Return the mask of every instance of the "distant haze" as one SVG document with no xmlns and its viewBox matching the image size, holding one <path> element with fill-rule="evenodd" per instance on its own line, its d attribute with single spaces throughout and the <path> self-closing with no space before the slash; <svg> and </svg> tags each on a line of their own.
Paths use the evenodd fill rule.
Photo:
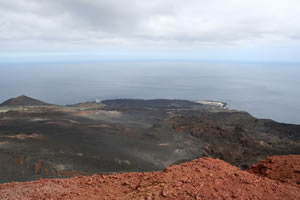
<svg viewBox="0 0 300 200">
<path fill-rule="evenodd" d="M 69 104 L 90 101 L 119 98 L 141 98 L 148 99 L 163 98 L 197 100 L 214 100 L 227 102 L 230 108 L 245 110 L 260 118 L 270 118 L 280 122 L 296 123 L 300 125 L 300 100 L 299 79 L 300 69 L 299 65 L 283 64 L 221 64 L 190 62 L 102 62 L 100 63 L 65 64 L 10 64 L 0 65 L 0 101 L 24 94 L 49 103 L 62 104 Z"/>
</svg>

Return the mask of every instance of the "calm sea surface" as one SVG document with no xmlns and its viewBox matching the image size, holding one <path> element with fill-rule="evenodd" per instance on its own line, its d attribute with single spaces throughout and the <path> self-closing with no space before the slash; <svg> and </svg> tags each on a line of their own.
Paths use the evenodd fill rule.
<svg viewBox="0 0 300 200">
<path fill-rule="evenodd" d="M 0 101 L 23 94 L 54 104 L 69 104 L 100 99 L 125 98 L 138 98 L 149 99 L 162 98 L 196 100 L 214 100 L 227 102 L 231 108 L 244 110 L 259 118 L 270 118 L 280 122 L 300 124 L 300 65 L 278 64 L 215 64 L 191 62 L 99 62 L 101 63 L 61 64 L 0 64 Z"/>
</svg>

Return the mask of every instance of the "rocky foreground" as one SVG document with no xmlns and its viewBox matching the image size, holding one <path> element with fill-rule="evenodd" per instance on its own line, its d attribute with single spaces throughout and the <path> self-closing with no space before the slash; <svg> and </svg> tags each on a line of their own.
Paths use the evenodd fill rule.
<svg viewBox="0 0 300 200">
<path fill-rule="evenodd" d="M 243 171 L 219 159 L 203 158 L 171 166 L 162 171 L 142 173 L 128 173 L 112 175 L 96 175 L 85 177 L 76 177 L 65 179 L 44 179 L 32 182 L 20 183 L 9 183 L 0 185 L 0 198 L 3 199 L 263 199 L 265 200 L 300 199 L 299 173 L 300 167 L 300 155 L 286 156 L 272 157 L 255 165 L 247 171 Z M 259 176 L 260 174 L 267 177 Z M 283 180 L 281 174 L 284 178 Z"/>
<path fill-rule="evenodd" d="M 285 183 L 295 184 L 300 185 L 300 166 L 299 155 L 290 155 L 288 156 L 276 156 L 270 157 L 254 165 L 250 168 L 248 170 L 249 172 L 254 173 L 260 176 L 267 177 L 271 179 L 278 180 Z"/>
</svg>

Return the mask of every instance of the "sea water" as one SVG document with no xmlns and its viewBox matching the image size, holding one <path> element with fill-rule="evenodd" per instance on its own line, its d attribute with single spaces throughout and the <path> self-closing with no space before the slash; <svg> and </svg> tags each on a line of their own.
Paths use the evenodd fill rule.
<svg viewBox="0 0 300 200">
<path fill-rule="evenodd" d="M 149 99 L 163 98 L 167 99 L 210 100 L 226 102 L 230 108 L 247 111 L 254 116 L 260 118 L 267 118 L 282 122 L 300 124 L 300 65 L 295 64 L 245 63 L 214 63 L 204 62 L 146 61 L 132 62 L 126 61 L 108 62 L 80 63 L 24 64 L 0 64 L 0 101 L 24 94 L 50 103 L 64 105 L 100 99 L 130 98 Z"/>
</svg>

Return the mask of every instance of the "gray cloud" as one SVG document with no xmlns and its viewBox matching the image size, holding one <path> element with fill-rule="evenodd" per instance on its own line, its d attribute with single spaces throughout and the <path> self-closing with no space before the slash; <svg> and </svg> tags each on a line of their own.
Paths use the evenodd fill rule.
<svg viewBox="0 0 300 200">
<path fill-rule="evenodd" d="M 277 46 L 285 45 L 300 46 L 299 38 L 300 28 L 298 13 L 300 12 L 300 2 L 296 0 L 243 0 L 230 0 L 226 1 L 216 0 L 205 1 L 193 0 L 186 1 L 174 0 L 155 0 L 149 1 L 135 0 L 17 0 L 0 0 L 0 36 L 1 50 L 37 48 L 43 49 L 60 48 L 93 48 L 109 46 L 116 47 L 129 46 L 142 47 L 147 46 L 154 47 L 158 45 L 163 47 L 206 46 Z"/>
</svg>

